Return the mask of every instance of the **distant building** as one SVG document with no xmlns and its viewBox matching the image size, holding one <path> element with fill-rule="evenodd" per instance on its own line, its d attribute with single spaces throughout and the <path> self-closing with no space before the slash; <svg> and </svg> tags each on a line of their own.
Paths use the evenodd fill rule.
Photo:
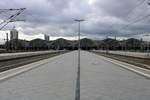
<svg viewBox="0 0 150 100">
<path fill-rule="evenodd" d="M 47 41 L 49 41 L 49 36 L 48 35 L 44 35 L 44 39 Z"/>
<path fill-rule="evenodd" d="M 10 32 L 10 40 L 18 39 L 18 32 L 15 28 L 15 26 Z"/>
</svg>

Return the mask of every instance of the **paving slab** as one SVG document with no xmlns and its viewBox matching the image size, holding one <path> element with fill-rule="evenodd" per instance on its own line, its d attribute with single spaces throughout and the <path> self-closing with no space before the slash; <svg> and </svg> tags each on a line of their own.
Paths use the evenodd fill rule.
<svg viewBox="0 0 150 100">
<path fill-rule="evenodd" d="M 74 100 L 75 94 L 75 88 L 77 73 L 77 51 L 73 51 L 59 56 L 58 58 L 52 61 L 46 63 L 38 67 L 23 73 L 4 81 L 0 82 L 0 100 Z M 94 54 L 85 51 L 81 51 L 81 100 L 150 100 L 150 80 L 144 77 L 130 71 L 122 68 L 105 60 L 100 58 Z"/>
</svg>

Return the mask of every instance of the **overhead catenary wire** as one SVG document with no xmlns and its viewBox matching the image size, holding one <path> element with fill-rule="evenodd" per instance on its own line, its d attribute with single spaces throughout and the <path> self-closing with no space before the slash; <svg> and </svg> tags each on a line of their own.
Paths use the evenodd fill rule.
<svg viewBox="0 0 150 100">
<path fill-rule="evenodd" d="M 10 16 L 5 20 L 0 23 L 0 30 L 1 30 L 8 24 L 13 21 L 15 21 L 16 17 L 20 15 L 26 8 L 20 8 L 18 9 L 0 9 L 0 11 L 4 11 L 2 12 L 9 11 L 16 11 L 14 10 L 18 11 L 14 14 Z"/>
<path fill-rule="evenodd" d="M 130 15 L 133 14 L 134 11 L 143 4 L 146 0 L 143 0 L 139 2 L 136 6 L 129 10 L 127 14 L 126 15 L 126 19 L 127 19 L 131 18 L 128 16 L 132 16 Z M 111 24 L 110 27 L 111 29 L 116 23 L 118 22 Z"/>
<path fill-rule="evenodd" d="M 149 16 L 150 18 L 150 14 L 149 14 L 143 17 L 138 18 L 140 17 L 138 15 L 135 19 L 135 20 L 122 27 L 119 29 L 118 30 L 118 31 L 128 29 L 126 28 L 130 28 L 128 27 L 134 24 L 144 20 L 148 18 Z M 123 34 L 125 35 L 122 34 L 121 36 L 125 36 L 136 35 L 144 34 L 141 32 L 139 33 L 133 33 Z M 144 0 L 143 4 L 145 1 L 147 0 Z M 148 4 L 147 1 L 146 3 Z"/>
<path fill-rule="evenodd" d="M 128 12 L 127 17 L 127 18 L 131 18 L 130 17 L 129 15 L 134 13 L 135 10 L 143 4 L 144 4 L 146 0 L 143 0 L 141 1 L 133 8 Z"/>
<path fill-rule="evenodd" d="M 123 30 L 129 27 L 129 26 L 141 21 L 149 17 L 150 17 L 150 13 L 149 15 L 147 15 L 141 18 L 135 20 L 121 28 L 119 29 L 122 30 Z"/>
<path fill-rule="evenodd" d="M 140 21 L 150 16 L 150 15 L 147 15 L 147 16 L 140 18 L 139 17 L 139 16 L 133 19 L 135 20 L 133 21 L 128 24 L 124 26 L 119 29 L 115 29 L 117 31 L 119 31 L 125 29 L 131 25 Z M 143 0 L 141 1 L 133 8 L 129 11 L 126 17 L 128 17 L 125 19 L 129 19 L 131 15 L 132 14 L 136 11 L 135 10 L 143 4 L 144 4 L 146 0 Z M 118 22 L 114 23 L 111 25 L 110 24 L 110 28 L 113 28 L 114 30 L 113 26 L 114 28 L 114 25 Z"/>
</svg>

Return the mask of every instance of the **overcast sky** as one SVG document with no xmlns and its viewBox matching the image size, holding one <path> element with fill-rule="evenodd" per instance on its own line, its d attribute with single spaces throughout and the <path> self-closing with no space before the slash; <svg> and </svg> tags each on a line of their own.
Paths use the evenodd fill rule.
<svg viewBox="0 0 150 100">
<path fill-rule="evenodd" d="M 20 34 L 20 38 L 29 39 L 40 37 L 43 36 L 40 34 L 46 34 L 51 36 L 52 37 L 71 37 L 76 35 L 77 33 L 77 23 L 73 21 L 74 19 L 79 18 L 87 20 L 81 24 L 81 29 L 82 35 L 83 37 L 100 38 L 104 37 L 109 34 L 110 35 L 111 34 L 112 36 L 116 35 L 121 37 L 128 36 L 123 34 L 134 34 L 149 33 L 150 31 L 150 18 L 148 17 L 144 17 L 150 15 L 150 6 L 146 3 L 150 2 L 150 1 L 146 0 L 0 0 L 0 5 L 1 9 L 10 8 L 26 8 L 25 12 L 20 16 L 19 17 L 19 18 L 27 20 L 24 22 L 20 22 L 12 23 L 5 27 L 3 30 L 8 30 L 12 28 L 14 25 L 19 30 Z M 145 37 L 141 35 L 137 35 L 139 36 L 134 36 L 137 37 Z M 4 35 L 0 35 L 1 41 Z M 134 22 L 138 21 L 137 23 Z M 3 16 L 2 14 L 1 17 Z"/>
</svg>

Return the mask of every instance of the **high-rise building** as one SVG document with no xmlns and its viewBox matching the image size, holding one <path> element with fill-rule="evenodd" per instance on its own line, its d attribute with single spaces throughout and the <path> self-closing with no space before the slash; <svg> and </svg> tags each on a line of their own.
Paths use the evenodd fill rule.
<svg viewBox="0 0 150 100">
<path fill-rule="evenodd" d="M 15 26 L 10 32 L 10 40 L 18 39 L 18 32 L 15 28 Z"/>
<path fill-rule="evenodd" d="M 44 35 L 44 39 L 47 41 L 49 41 L 49 36 L 48 35 Z"/>
</svg>

